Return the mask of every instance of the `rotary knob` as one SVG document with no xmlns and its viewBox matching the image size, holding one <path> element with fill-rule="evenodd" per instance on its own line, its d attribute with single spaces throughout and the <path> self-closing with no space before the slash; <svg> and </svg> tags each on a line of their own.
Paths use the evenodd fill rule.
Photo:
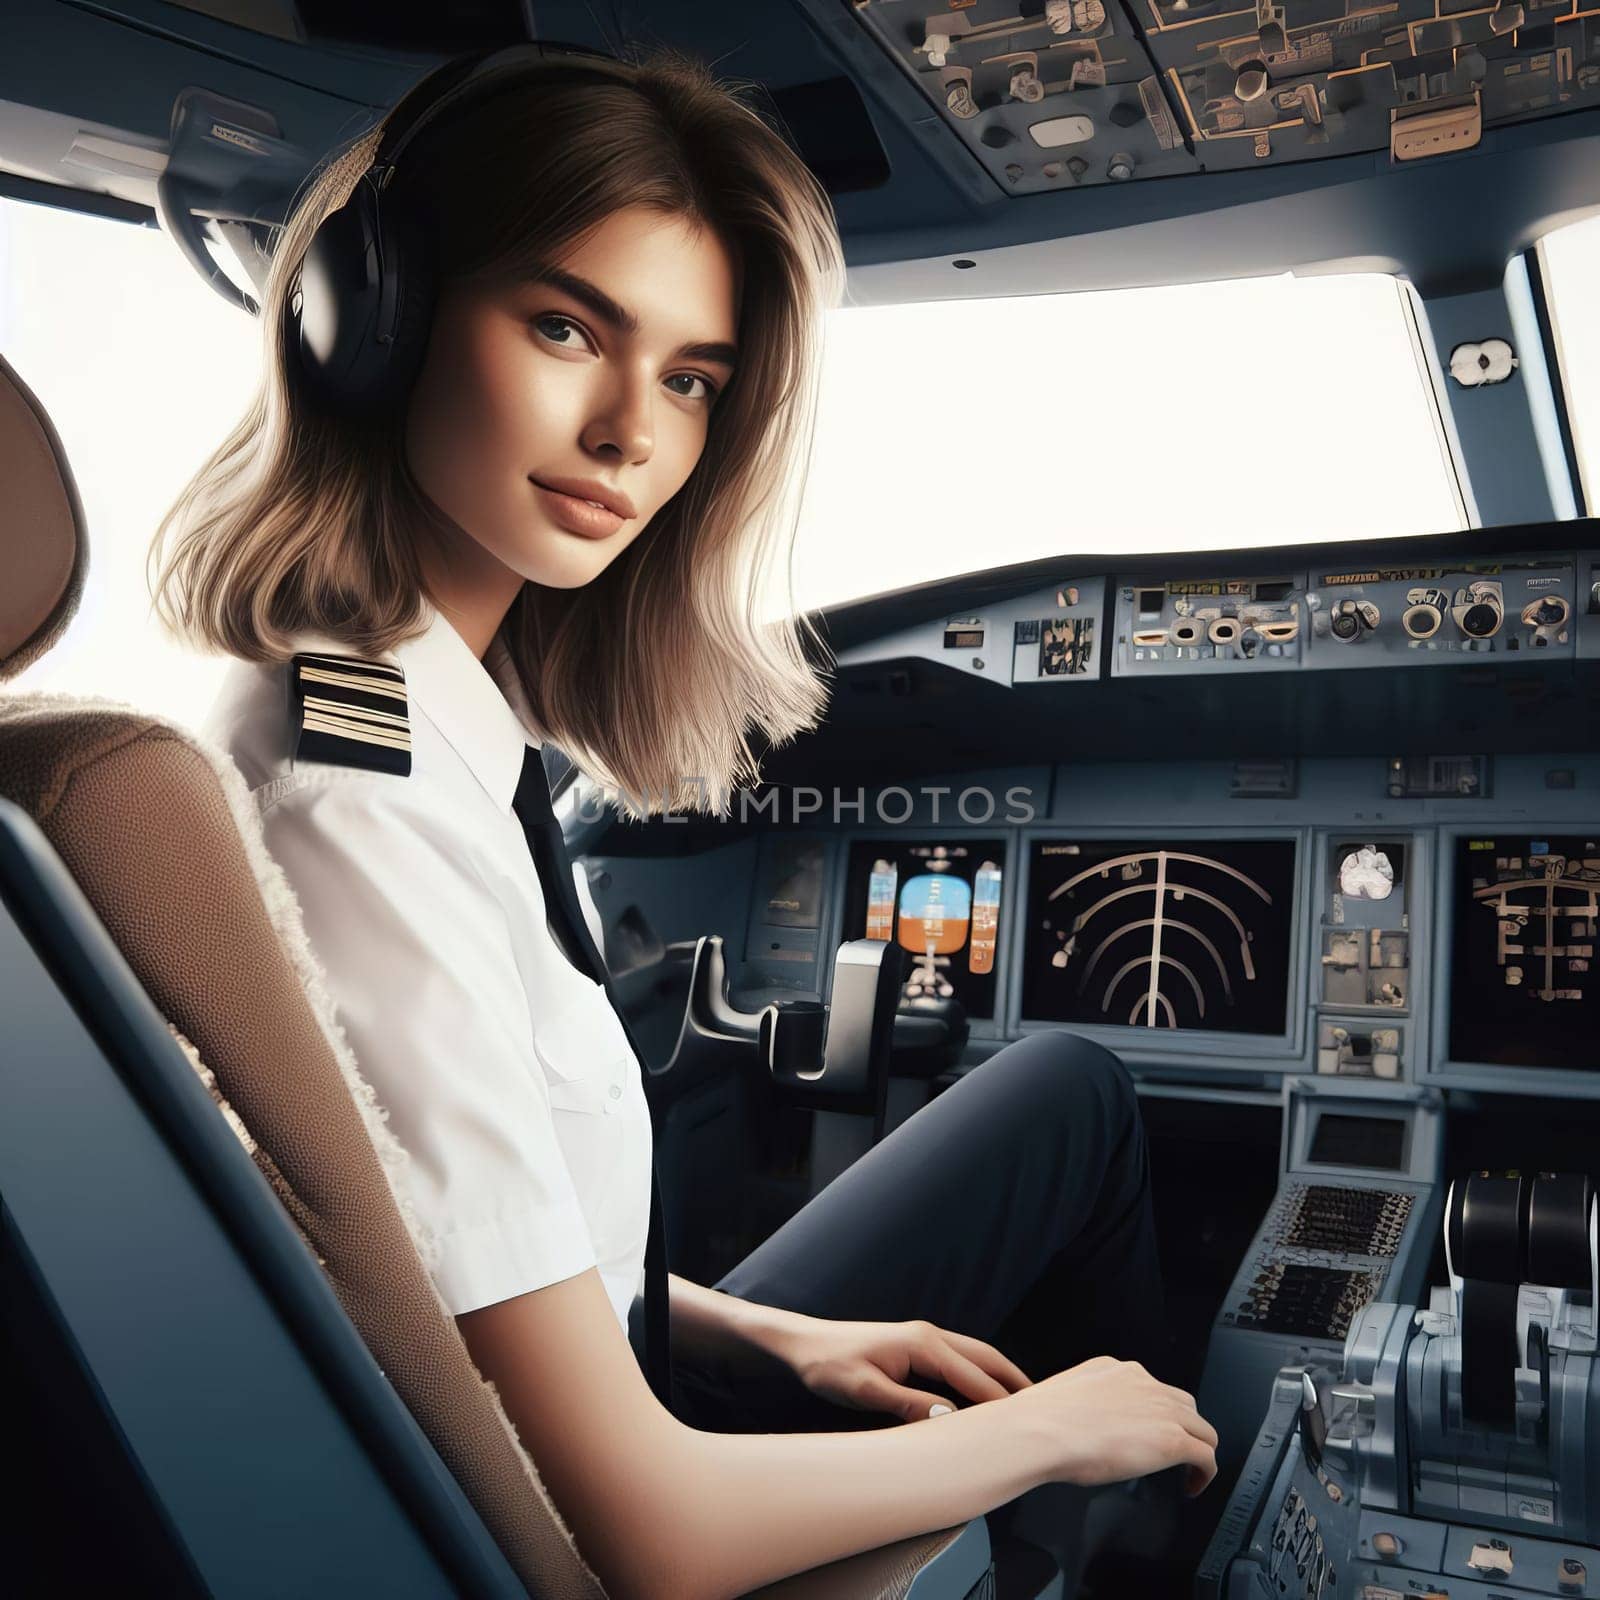
<svg viewBox="0 0 1600 1600">
<path fill-rule="evenodd" d="M 1457 624 L 1463 634 L 1472 639 L 1486 639 L 1497 633 L 1503 621 L 1503 612 L 1500 607 L 1480 599 L 1458 608 L 1456 618 Z"/>
<path fill-rule="evenodd" d="M 1380 619 L 1379 609 L 1373 602 L 1346 598 L 1332 606 L 1329 617 L 1329 631 L 1336 640 L 1346 644 L 1358 642 L 1377 627 Z"/>
<path fill-rule="evenodd" d="M 1401 617 L 1402 627 L 1409 637 L 1420 640 L 1431 638 L 1438 632 L 1443 620 L 1443 609 L 1433 602 L 1420 602 L 1407 606 Z"/>
<path fill-rule="evenodd" d="M 1531 603 L 1522 611 L 1522 620 L 1525 626 L 1539 628 L 1560 627 L 1568 621 L 1571 613 L 1570 603 L 1561 595 L 1548 595 Z"/>
</svg>

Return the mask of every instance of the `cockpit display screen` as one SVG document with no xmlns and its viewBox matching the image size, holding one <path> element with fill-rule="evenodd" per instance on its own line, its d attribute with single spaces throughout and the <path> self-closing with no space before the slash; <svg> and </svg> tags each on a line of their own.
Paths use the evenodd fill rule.
<svg viewBox="0 0 1600 1600">
<path fill-rule="evenodd" d="M 898 940 L 911 960 L 899 1007 L 903 1010 L 931 1009 L 952 998 L 960 1003 L 969 1018 L 988 1019 L 994 1015 L 1000 907 L 1004 877 L 1004 843 L 999 839 L 952 839 L 945 841 L 855 840 L 849 854 L 844 937 Z"/>
<path fill-rule="evenodd" d="M 1600 1070 L 1600 977 L 1594 968 L 1600 913 L 1600 835 L 1498 836 L 1457 839 L 1454 885 L 1450 1050 L 1452 1060 L 1497 1065 Z"/>
<path fill-rule="evenodd" d="M 1405 1139 L 1407 1124 L 1403 1118 L 1343 1115 L 1324 1110 L 1318 1115 L 1307 1161 L 1311 1164 L 1399 1171 L 1405 1163 Z"/>
<path fill-rule="evenodd" d="M 1281 1034 L 1286 1032 L 1296 854 L 1295 840 L 1083 840 L 1035 839 L 1030 862 L 1022 1016 L 1027 1019 L 1159 1029 Z"/>
</svg>

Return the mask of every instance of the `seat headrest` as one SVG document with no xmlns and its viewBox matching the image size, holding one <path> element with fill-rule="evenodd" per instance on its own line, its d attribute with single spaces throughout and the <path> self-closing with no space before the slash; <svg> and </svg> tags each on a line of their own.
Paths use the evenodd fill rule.
<svg viewBox="0 0 1600 1600">
<path fill-rule="evenodd" d="M 20 673 L 54 644 L 76 611 L 81 595 L 88 551 L 83 509 L 60 439 L 40 403 L 10 365 L 0 357 L 0 483 L 6 488 L 0 509 L 0 680 Z"/>
</svg>

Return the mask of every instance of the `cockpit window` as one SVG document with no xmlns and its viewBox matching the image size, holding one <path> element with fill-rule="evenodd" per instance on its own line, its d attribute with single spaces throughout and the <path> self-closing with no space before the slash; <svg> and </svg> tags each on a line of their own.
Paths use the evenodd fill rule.
<svg viewBox="0 0 1600 1600">
<path fill-rule="evenodd" d="M 245 409 L 259 370 L 258 327 L 208 288 L 163 234 L 152 228 L 0 199 L 0 350 L 39 398 L 61 436 L 86 512 L 90 556 L 82 603 L 61 641 L 12 683 L 16 689 L 111 697 L 193 725 L 205 714 L 227 662 L 198 654 L 172 641 L 151 613 L 144 561 L 156 524 L 184 485 Z"/>
<path fill-rule="evenodd" d="M 1558 345 L 1569 418 L 1588 505 L 1593 508 L 1600 499 L 1600 305 L 1593 288 L 1600 279 L 1600 215 L 1547 234 L 1540 246 L 1550 309 Z"/>
<path fill-rule="evenodd" d="M 1050 555 L 1236 547 L 1324 539 L 1400 537 L 1462 527 L 1461 513 L 1399 283 L 1382 275 L 1284 276 L 1182 286 L 843 308 L 830 321 L 821 401 L 796 563 L 797 600 L 803 607 L 836 602 L 956 574 Z"/>
</svg>

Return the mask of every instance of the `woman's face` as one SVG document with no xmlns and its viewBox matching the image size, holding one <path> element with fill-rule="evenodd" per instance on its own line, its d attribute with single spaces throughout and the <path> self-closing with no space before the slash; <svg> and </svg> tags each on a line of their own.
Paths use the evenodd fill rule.
<svg viewBox="0 0 1600 1600">
<path fill-rule="evenodd" d="M 504 579 L 508 603 L 524 579 L 562 589 L 589 583 L 631 543 L 687 480 L 706 443 L 713 401 L 732 376 L 737 309 L 737 268 L 719 238 L 683 219 L 636 207 L 617 212 L 532 278 L 505 286 L 453 285 L 441 295 L 405 426 L 410 469 L 423 490 L 466 537 L 442 553 L 453 575 L 474 571 L 490 586 Z M 583 505 L 588 498 L 615 502 L 609 511 Z"/>
</svg>

